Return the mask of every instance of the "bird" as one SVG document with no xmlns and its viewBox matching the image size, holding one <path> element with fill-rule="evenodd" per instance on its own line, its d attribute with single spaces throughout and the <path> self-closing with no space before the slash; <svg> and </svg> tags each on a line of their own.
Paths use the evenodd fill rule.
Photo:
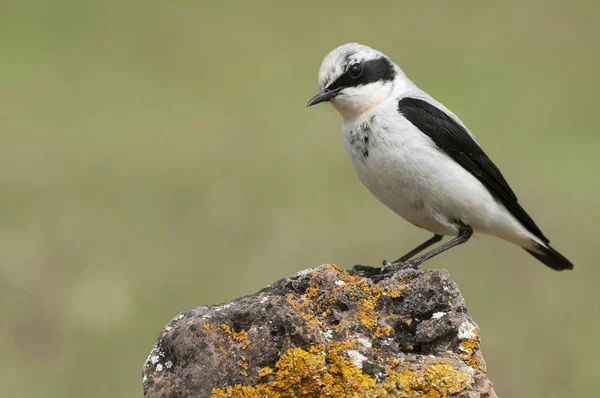
<svg viewBox="0 0 600 398">
<path fill-rule="evenodd" d="M 319 92 L 308 101 L 307 108 L 328 101 L 343 117 L 342 134 L 344 144 L 358 178 L 377 199 L 407 221 L 434 234 L 431 238 L 391 263 L 384 262 L 379 273 L 392 273 L 408 267 L 417 267 L 431 258 L 468 241 L 474 233 L 492 235 L 519 246 L 548 267 L 557 271 L 574 269 L 573 264 L 550 245 L 549 240 L 519 203 L 517 197 L 498 168 L 487 155 L 463 122 L 450 110 L 418 87 L 406 75 L 390 58 L 378 50 L 356 43 L 348 43 L 334 49 L 322 61 L 318 76 Z M 454 238 L 418 256 L 414 257 L 442 240 L 446 235 Z"/>
</svg>

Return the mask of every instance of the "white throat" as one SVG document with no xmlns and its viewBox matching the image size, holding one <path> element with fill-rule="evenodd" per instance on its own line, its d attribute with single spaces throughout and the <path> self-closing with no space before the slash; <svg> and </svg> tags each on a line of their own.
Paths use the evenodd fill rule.
<svg viewBox="0 0 600 398">
<path fill-rule="evenodd" d="M 358 119 L 363 115 L 370 112 L 393 94 L 394 86 L 391 82 L 384 83 L 378 82 L 363 86 L 355 87 L 344 89 L 342 93 L 330 101 L 334 107 L 346 121 Z"/>
</svg>

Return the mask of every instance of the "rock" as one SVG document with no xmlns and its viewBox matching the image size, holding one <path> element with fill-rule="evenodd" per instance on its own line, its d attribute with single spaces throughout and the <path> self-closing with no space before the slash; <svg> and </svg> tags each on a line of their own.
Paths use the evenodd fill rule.
<svg viewBox="0 0 600 398">
<path fill-rule="evenodd" d="M 221 305 L 199 307 L 177 315 L 164 329 L 143 367 L 143 385 L 145 397 L 320 397 L 496 397 L 480 350 L 479 329 L 468 315 L 463 297 L 445 270 L 429 270 L 409 269 L 375 283 L 364 273 L 343 270 L 335 265 L 324 265 L 281 280 L 255 294 L 239 298 Z"/>
</svg>

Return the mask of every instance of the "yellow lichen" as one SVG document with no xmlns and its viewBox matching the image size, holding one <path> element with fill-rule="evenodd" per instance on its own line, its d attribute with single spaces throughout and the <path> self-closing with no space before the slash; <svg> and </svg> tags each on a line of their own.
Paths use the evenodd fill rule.
<svg viewBox="0 0 600 398">
<path fill-rule="evenodd" d="M 231 335 L 232 334 L 231 329 L 227 324 L 221 324 L 220 327 L 224 332 Z"/>
<path fill-rule="evenodd" d="M 250 344 L 246 331 L 243 329 L 238 332 L 232 332 L 231 327 L 226 324 L 221 324 L 220 329 L 225 333 L 233 338 L 237 342 L 242 342 L 241 349 L 245 350 Z M 204 327 L 211 330 L 214 329 L 214 325 L 207 327 L 205 323 Z M 221 338 L 218 340 L 222 343 L 225 343 L 225 338 Z"/>
<path fill-rule="evenodd" d="M 247 340 L 247 334 L 243 328 L 240 332 L 237 332 L 233 333 L 233 338 L 238 341 L 243 341 Z"/>
<path fill-rule="evenodd" d="M 405 284 L 397 284 L 396 287 L 390 290 L 383 292 L 387 295 L 393 298 L 395 298 L 399 297 L 401 293 L 400 290 L 405 289 L 409 286 Z"/>
<path fill-rule="evenodd" d="M 345 271 L 334 265 L 326 265 L 311 272 L 307 287 L 303 296 L 287 295 L 286 299 L 296 311 L 300 312 L 306 321 L 305 326 L 309 328 L 317 328 L 323 330 L 323 321 L 334 313 L 331 308 L 339 299 L 339 295 L 345 296 L 350 302 L 357 303 L 355 310 L 356 318 L 349 319 L 351 326 L 357 323 L 371 330 L 379 329 L 376 337 L 382 337 L 388 334 L 391 328 L 387 323 L 387 319 L 380 319 L 380 314 L 375 310 L 379 299 L 383 294 L 393 298 L 399 297 L 402 290 L 409 286 L 405 284 L 397 284 L 390 287 L 384 287 L 373 283 L 364 278 Z M 330 268 L 337 272 L 338 281 L 335 295 L 330 294 L 322 289 L 326 282 L 323 273 Z M 337 325 L 335 332 L 339 332 L 342 326 Z"/>
<path fill-rule="evenodd" d="M 318 288 L 314 287 L 308 287 L 305 292 L 306 298 L 312 298 L 318 295 L 319 292 Z"/>
<path fill-rule="evenodd" d="M 273 373 L 273 369 L 272 368 L 267 366 L 262 368 L 258 371 L 258 376 L 259 378 L 263 378 Z"/>
<path fill-rule="evenodd" d="M 275 370 L 268 367 L 260 370 L 258 375 L 261 379 L 268 375 L 273 375 L 272 380 L 259 383 L 255 386 L 246 386 L 238 385 L 212 389 L 212 397 L 228 397 L 232 398 L 265 397 L 281 398 L 288 397 L 361 397 L 365 396 L 376 397 L 401 397 L 414 398 L 419 397 L 438 398 L 450 396 L 463 390 L 473 383 L 472 377 L 465 372 L 442 360 L 438 363 L 428 365 L 404 365 L 396 359 L 388 359 L 389 370 L 384 378 L 379 381 L 367 374 L 353 364 L 345 353 L 352 344 L 348 342 L 342 343 L 331 343 L 327 350 L 322 352 L 317 348 L 307 351 L 294 346 L 285 352 L 275 366 Z"/>
<path fill-rule="evenodd" d="M 329 267 L 333 269 L 338 272 L 346 272 L 345 270 L 338 266 L 334 264 L 326 264 L 325 266 Z"/>
<path fill-rule="evenodd" d="M 391 332 L 392 328 L 390 326 L 386 326 L 384 327 L 377 327 L 374 333 L 375 336 L 378 337 L 382 337 L 385 335 L 389 335 Z"/>
<path fill-rule="evenodd" d="M 286 299 L 290 306 L 303 317 L 307 329 L 317 330 L 323 333 L 328 332 L 324 325 L 331 325 L 331 316 L 342 316 L 334 330 L 346 337 L 345 342 L 329 341 L 320 345 L 315 344 L 307 349 L 293 346 L 283 353 L 274 367 L 264 367 L 257 371 L 258 383 L 253 386 L 236 385 L 213 389 L 212 396 L 216 398 L 229 397 L 233 398 L 264 397 L 282 398 L 319 397 L 401 397 L 414 398 L 418 397 L 439 398 L 459 393 L 474 382 L 471 374 L 449 359 L 428 359 L 426 364 L 407 364 L 394 357 L 382 357 L 383 351 L 373 348 L 370 355 L 373 360 L 386 364 L 386 370 L 377 379 L 364 372 L 353 363 L 348 354 L 349 350 L 357 350 L 352 340 L 358 326 L 371 330 L 375 338 L 384 338 L 392 332 L 391 324 L 400 321 L 407 325 L 412 323 L 412 314 L 394 315 L 383 315 L 376 309 L 381 296 L 399 297 L 406 284 L 398 283 L 386 287 L 345 271 L 334 265 L 327 265 L 311 272 L 306 290 L 301 294 L 287 294 Z M 463 353 L 460 358 L 469 365 L 483 370 L 477 355 L 478 341 L 477 335 L 474 339 L 463 339 L 461 346 Z M 234 334 L 228 325 L 222 324 L 219 328 L 245 349 L 249 343 L 247 333 L 243 330 Z M 334 269 L 336 281 L 335 294 L 331 294 L 323 287 L 332 283 L 325 271 Z M 248 376 L 250 367 L 245 357 L 240 355 L 239 365 L 244 376 Z M 353 311 L 335 311 L 340 301 L 353 303 Z M 415 348 L 409 343 L 405 348 L 410 351 Z M 220 350 L 227 355 L 222 345 Z M 212 327 L 204 325 L 208 331 Z"/>
<path fill-rule="evenodd" d="M 224 355 L 228 356 L 229 354 L 222 345 L 220 347 L 219 345 L 219 349 Z"/>
<path fill-rule="evenodd" d="M 472 376 L 446 363 L 438 363 L 426 367 L 423 372 L 416 372 L 407 368 L 405 371 L 398 371 L 391 374 L 387 383 L 395 383 L 398 389 L 405 393 L 398 396 L 436 398 L 447 397 L 463 390 L 469 385 L 473 383 Z"/>
<path fill-rule="evenodd" d="M 481 371 L 486 372 L 486 368 L 484 364 L 480 359 L 479 355 L 476 354 L 479 348 L 479 329 L 475 328 L 476 329 L 471 330 L 475 337 L 466 339 L 462 339 L 460 343 L 460 349 L 464 352 L 458 356 L 467 364 L 472 367 Z"/>
<path fill-rule="evenodd" d="M 216 326 L 210 323 L 206 323 L 203 325 L 204 329 L 209 330 L 213 330 L 217 327 Z"/>
<path fill-rule="evenodd" d="M 240 372 L 241 375 L 245 377 L 248 377 L 248 368 L 249 366 L 245 356 L 240 356 L 240 360 L 239 365 L 242 370 Z"/>
</svg>

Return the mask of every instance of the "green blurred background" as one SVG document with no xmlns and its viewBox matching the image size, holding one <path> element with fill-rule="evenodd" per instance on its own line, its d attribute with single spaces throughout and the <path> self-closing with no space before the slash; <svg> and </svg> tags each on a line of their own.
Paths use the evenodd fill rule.
<svg viewBox="0 0 600 398">
<path fill-rule="evenodd" d="M 141 368 L 162 327 L 177 313 L 198 305 L 218 303 L 255 291 L 284 276 L 328 261 L 347 267 L 395 258 L 429 237 L 378 203 L 356 179 L 340 137 L 341 118 L 327 105 L 306 109 L 306 101 L 317 91 L 317 72 L 322 58 L 335 46 L 355 40 L 389 54 L 417 84 L 462 117 L 501 169 L 527 209 L 557 247 L 576 264 L 575 272 L 553 273 L 522 250 L 486 236 L 426 263 L 428 267 L 448 268 L 467 300 L 469 311 L 482 329 L 484 356 L 500 397 L 595 397 L 600 387 L 600 307 L 597 227 L 600 223 L 598 104 L 600 57 L 599 4 L 591 1 L 417 2 L 305 1 L 300 4 L 274 2 L 3 0 L 0 4 L 0 350 L 1 395 L 7 397 L 141 397 Z"/>
</svg>

